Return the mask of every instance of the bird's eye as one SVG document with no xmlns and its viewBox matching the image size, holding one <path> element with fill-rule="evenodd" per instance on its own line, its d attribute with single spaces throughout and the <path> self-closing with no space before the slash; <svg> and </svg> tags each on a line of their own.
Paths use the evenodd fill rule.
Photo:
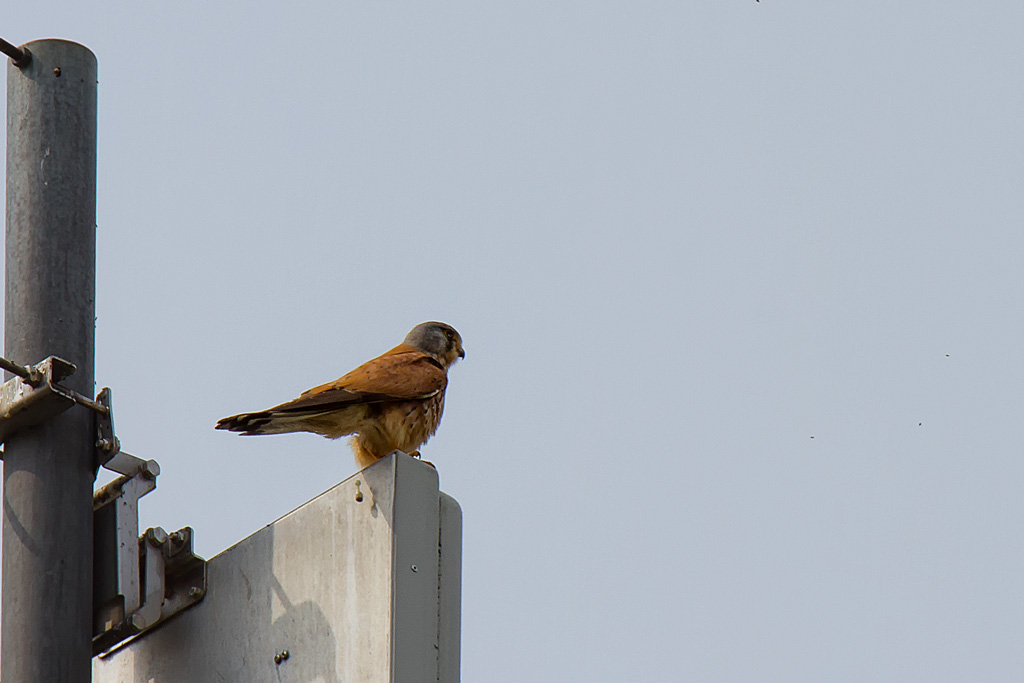
<svg viewBox="0 0 1024 683">
<path fill-rule="evenodd" d="M 453 340 L 454 336 L 453 331 L 449 330 L 445 330 L 445 334 L 447 338 L 449 341 Z"/>
</svg>

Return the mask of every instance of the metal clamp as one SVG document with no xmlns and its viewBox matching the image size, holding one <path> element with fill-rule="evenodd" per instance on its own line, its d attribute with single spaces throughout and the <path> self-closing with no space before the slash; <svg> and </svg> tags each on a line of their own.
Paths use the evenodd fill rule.
<svg viewBox="0 0 1024 683">
<path fill-rule="evenodd" d="M 152 629 L 176 614 L 200 602 L 205 596 L 207 588 L 206 561 L 193 552 L 193 530 L 189 526 L 169 534 L 159 527 L 149 529 L 137 539 L 134 548 L 138 551 L 125 553 L 119 558 L 126 566 L 125 581 L 115 589 L 108 585 L 113 575 L 108 572 L 103 575 L 104 582 L 95 582 L 96 588 L 107 587 L 107 595 L 94 594 L 93 656 L 106 654 L 126 641 Z"/>
<path fill-rule="evenodd" d="M 83 405 L 100 415 L 109 417 L 109 390 L 107 390 L 107 406 L 56 383 L 75 373 L 76 365 L 53 355 L 33 366 L 22 366 L 0 357 L 0 367 L 17 376 L 0 385 L 0 443 L 19 431 L 42 423 L 76 404 Z"/>
<path fill-rule="evenodd" d="M 156 488 L 156 475 L 150 466 L 156 463 L 127 456 L 147 465 L 132 475 L 123 475 L 94 493 L 93 656 L 110 650 L 125 641 L 147 631 L 205 598 L 207 586 L 206 561 L 193 552 L 193 529 L 186 527 L 168 535 L 161 527 L 150 528 L 140 536 L 138 532 L 138 500 Z"/>
<path fill-rule="evenodd" d="M 144 460 L 123 451 L 114 429 L 111 389 L 105 387 L 94 401 L 57 383 L 75 372 L 74 364 L 52 356 L 34 366 L 22 366 L 0 357 L 0 367 L 16 376 L 0 386 L 0 443 L 19 431 L 45 422 L 76 404 L 85 406 L 96 414 L 95 464 L 122 475 L 94 493 L 93 506 L 93 654 L 100 654 L 152 628 L 202 600 L 206 593 L 206 561 L 193 553 L 193 530 L 188 526 L 169 535 L 160 527 L 148 529 L 140 538 L 138 524 L 138 504 L 140 499 L 155 489 L 160 467 L 156 460 Z"/>
<path fill-rule="evenodd" d="M 151 528 L 117 555 L 117 566 L 113 572 L 109 566 L 101 567 L 101 558 L 111 558 L 109 544 L 128 540 L 131 523 L 115 529 L 108 525 L 95 527 L 96 544 L 108 546 L 104 555 L 96 555 L 94 589 L 93 656 L 107 653 L 125 641 L 152 629 L 176 614 L 200 602 L 205 596 L 207 588 L 206 561 L 193 552 L 193 530 L 188 526 L 168 535 L 161 527 Z"/>
<path fill-rule="evenodd" d="M 110 388 L 105 387 L 97 397 L 97 404 L 104 408 L 104 412 L 97 414 L 97 439 L 96 443 L 97 465 L 126 476 L 131 477 L 141 473 L 153 480 L 160 474 L 159 464 L 154 460 L 144 460 L 121 450 L 121 444 L 115 433 L 113 420 L 112 395 Z"/>
<path fill-rule="evenodd" d="M 193 532 L 190 526 L 168 535 L 161 527 L 150 528 L 140 537 L 138 525 L 138 500 L 155 489 L 160 467 L 156 460 L 144 460 L 122 451 L 114 429 L 110 388 L 103 388 L 96 400 L 105 410 L 97 416 L 96 464 L 123 475 L 94 493 L 94 556 L 93 655 L 103 653 L 163 622 L 170 617 L 202 600 L 206 592 L 206 561 L 193 553 Z"/>
<path fill-rule="evenodd" d="M 96 467 L 102 466 L 123 475 L 132 476 L 144 470 L 154 479 L 159 473 L 159 466 L 152 460 L 146 461 L 121 451 L 120 443 L 115 434 L 110 389 L 105 387 L 94 401 L 58 383 L 76 371 L 75 365 L 56 356 L 52 356 L 33 366 L 22 366 L 0 357 L 0 367 L 17 376 L 0 386 L 0 443 L 19 431 L 45 422 L 76 404 L 85 406 L 97 415 Z"/>
<path fill-rule="evenodd" d="M 55 383 L 75 372 L 75 365 L 56 357 L 52 356 L 34 366 L 26 368 L 2 359 L 2 367 L 17 375 L 0 387 L 0 444 L 16 432 L 46 421 L 76 404 L 76 393 Z"/>
<path fill-rule="evenodd" d="M 130 635 L 127 628 L 129 617 L 141 607 L 141 586 L 138 522 L 138 500 L 156 488 L 156 477 L 147 477 L 140 474 L 119 477 L 94 493 L 93 516 L 93 554 L 94 558 L 93 603 L 93 633 L 94 653 L 109 646 Z"/>
</svg>

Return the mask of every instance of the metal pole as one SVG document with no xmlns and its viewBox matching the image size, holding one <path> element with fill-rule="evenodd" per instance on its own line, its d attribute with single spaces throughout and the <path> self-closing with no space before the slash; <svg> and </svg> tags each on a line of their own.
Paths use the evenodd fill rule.
<svg viewBox="0 0 1024 683">
<path fill-rule="evenodd" d="M 32 59 L 22 67 L 7 63 L 6 303 L 4 356 L 26 366 L 53 354 L 74 363 L 78 370 L 64 381 L 68 387 L 93 397 L 94 339 L 97 68 L 95 56 L 82 45 L 60 40 L 42 40 L 27 44 Z M 43 424 L 10 436 L 4 445 L 2 569 L 2 643 L 0 675 L 4 683 L 47 681 L 87 683 L 91 676 L 92 549 L 92 504 L 95 430 L 94 415 L 78 405 Z"/>
</svg>

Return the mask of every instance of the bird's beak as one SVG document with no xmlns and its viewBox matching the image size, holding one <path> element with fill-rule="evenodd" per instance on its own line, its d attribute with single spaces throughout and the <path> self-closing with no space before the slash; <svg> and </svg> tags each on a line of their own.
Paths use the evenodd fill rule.
<svg viewBox="0 0 1024 683">
<path fill-rule="evenodd" d="M 464 349 L 460 347 L 458 351 L 458 356 L 461 360 L 465 358 L 465 353 Z"/>
</svg>

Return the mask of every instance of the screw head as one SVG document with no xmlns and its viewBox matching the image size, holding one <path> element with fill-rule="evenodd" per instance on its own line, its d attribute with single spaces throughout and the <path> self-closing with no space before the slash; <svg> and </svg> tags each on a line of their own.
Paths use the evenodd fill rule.
<svg viewBox="0 0 1024 683">
<path fill-rule="evenodd" d="M 160 527 L 147 529 L 147 537 L 149 541 L 155 545 L 160 546 L 164 545 L 168 538 L 167 533 Z"/>
</svg>

